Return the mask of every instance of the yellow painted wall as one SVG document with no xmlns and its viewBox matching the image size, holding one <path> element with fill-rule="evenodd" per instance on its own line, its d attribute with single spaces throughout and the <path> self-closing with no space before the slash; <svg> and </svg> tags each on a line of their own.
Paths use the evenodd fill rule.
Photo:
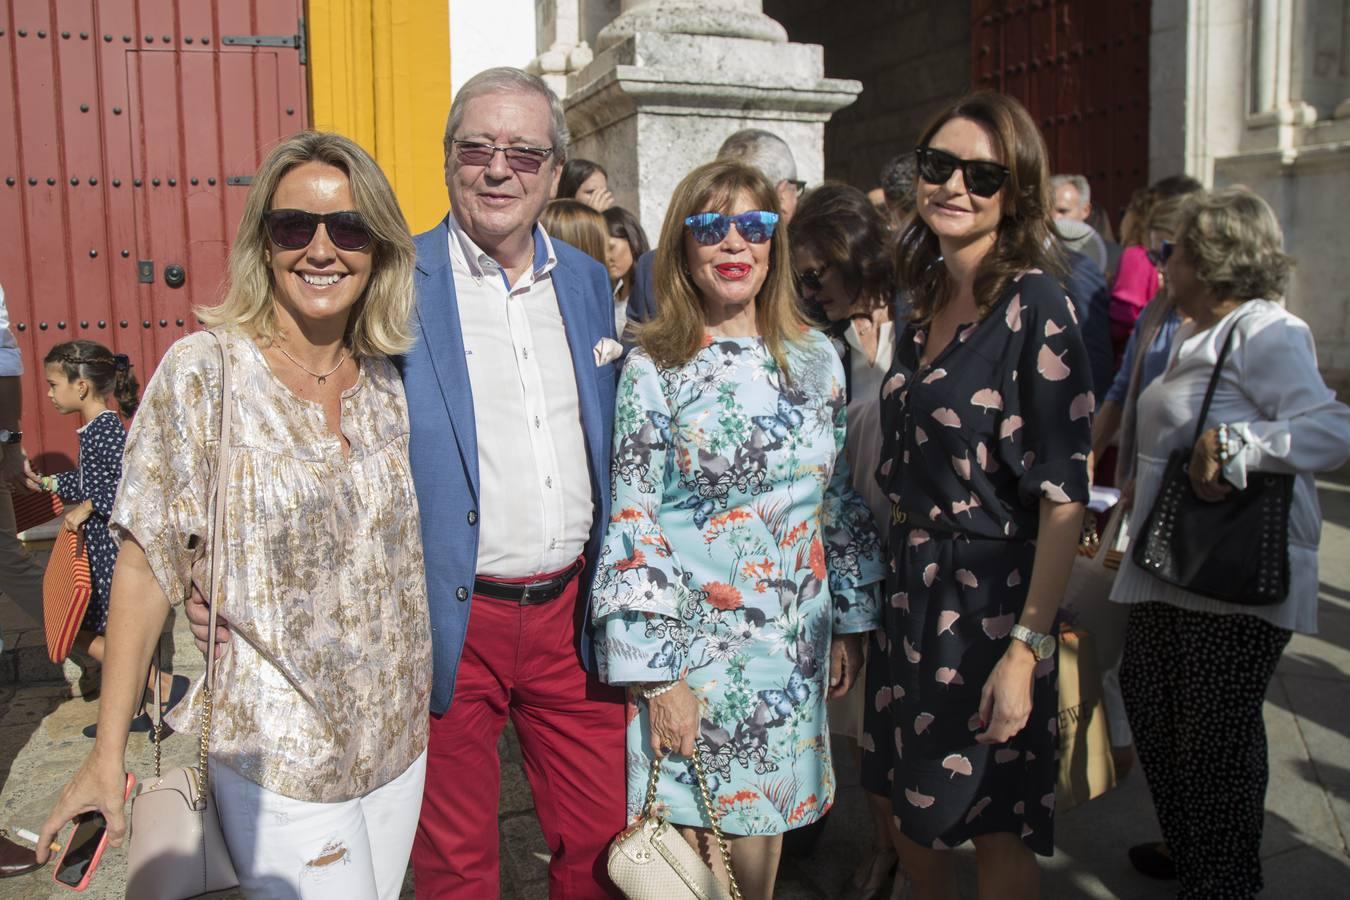
<svg viewBox="0 0 1350 900">
<path fill-rule="evenodd" d="M 316 129 L 337 131 L 354 139 L 373 155 L 390 180 L 414 234 L 436 225 L 448 207 L 443 175 L 442 138 L 450 101 L 449 21 L 447 0 L 308 0 L 309 71 L 313 125 Z"/>
</svg>

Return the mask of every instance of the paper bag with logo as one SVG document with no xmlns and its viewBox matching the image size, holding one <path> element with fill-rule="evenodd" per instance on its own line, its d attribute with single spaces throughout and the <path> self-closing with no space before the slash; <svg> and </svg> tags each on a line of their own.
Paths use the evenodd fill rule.
<svg viewBox="0 0 1350 900">
<path fill-rule="evenodd" d="M 1058 718 L 1060 747 L 1059 774 L 1056 792 L 1056 812 L 1061 813 L 1098 796 L 1115 786 L 1116 776 L 1095 648 L 1091 634 L 1085 630 L 1066 628 L 1060 632 L 1058 668 L 1059 708 Z"/>
</svg>

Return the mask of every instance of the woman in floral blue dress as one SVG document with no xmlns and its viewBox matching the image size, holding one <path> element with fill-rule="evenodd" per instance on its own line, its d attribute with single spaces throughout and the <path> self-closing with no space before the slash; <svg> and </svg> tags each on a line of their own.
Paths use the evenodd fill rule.
<svg viewBox="0 0 1350 900">
<path fill-rule="evenodd" d="M 723 865 L 705 831 L 710 825 L 691 762 L 696 740 L 715 808 L 731 845 L 732 864 L 745 896 L 771 898 L 783 831 L 814 822 L 833 802 L 834 786 L 824 701 L 848 690 L 861 663 L 861 636 L 877 624 L 884 565 L 869 511 L 852 487 L 844 458 L 845 399 L 843 366 L 826 337 L 807 328 L 796 307 L 787 248 L 771 187 L 754 169 L 723 161 L 697 168 L 675 189 L 655 261 L 660 309 L 625 366 L 620 384 L 614 439 L 613 512 L 591 599 L 603 680 L 632 687 L 635 703 L 627 741 L 629 812 L 640 814 L 654 757 L 662 757 L 656 799 L 725 883 Z"/>
</svg>

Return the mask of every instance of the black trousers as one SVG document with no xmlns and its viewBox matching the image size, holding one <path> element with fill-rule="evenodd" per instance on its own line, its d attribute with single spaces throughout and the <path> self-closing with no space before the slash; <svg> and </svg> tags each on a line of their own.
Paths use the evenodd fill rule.
<svg viewBox="0 0 1350 900">
<path fill-rule="evenodd" d="M 1189 611 L 1157 602 L 1133 606 L 1128 621 L 1123 658 L 1119 672 L 1121 689 L 1140 760 L 1149 783 L 1161 831 L 1176 864 L 1181 887 L 1179 900 L 1251 900 L 1262 888 L 1260 849 L 1268 774 L 1267 741 L 1262 711 L 1266 690 L 1291 633 L 1248 614 L 1222 615 Z"/>
</svg>

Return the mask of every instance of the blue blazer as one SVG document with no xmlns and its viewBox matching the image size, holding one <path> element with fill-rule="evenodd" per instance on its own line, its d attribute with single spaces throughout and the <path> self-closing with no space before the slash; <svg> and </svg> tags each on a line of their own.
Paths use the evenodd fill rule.
<svg viewBox="0 0 1350 900">
<path fill-rule="evenodd" d="M 434 671 L 430 704 L 431 713 L 441 715 L 450 705 L 471 609 L 479 536 L 479 459 L 474 410 L 448 244 L 448 219 L 416 238 L 414 347 L 395 361 L 403 377 L 411 421 L 410 460 L 420 510 L 433 647 Z M 581 576 L 579 656 L 583 665 L 592 666 L 589 626 L 589 591 L 595 563 L 608 520 L 610 501 L 609 470 L 617 374 L 615 363 L 596 366 L 593 349 L 601 338 L 614 338 L 613 304 L 605 266 L 565 243 L 553 241 L 557 264 L 551 274 L 573 360 L 594 505 L 593 523 L 585 551 L 586 566 Z"/>
<path fill-rule="evenodd" d="M 627 310 L 627 317 L 630 322 L 640 323 L 654 319 L 656 311 L 656 300 L 654 290 L 654 251 L 649 251 L 640 256 L 635 262 L 632 274 L 633 283 L 631 287 Z"/>
</svg>

